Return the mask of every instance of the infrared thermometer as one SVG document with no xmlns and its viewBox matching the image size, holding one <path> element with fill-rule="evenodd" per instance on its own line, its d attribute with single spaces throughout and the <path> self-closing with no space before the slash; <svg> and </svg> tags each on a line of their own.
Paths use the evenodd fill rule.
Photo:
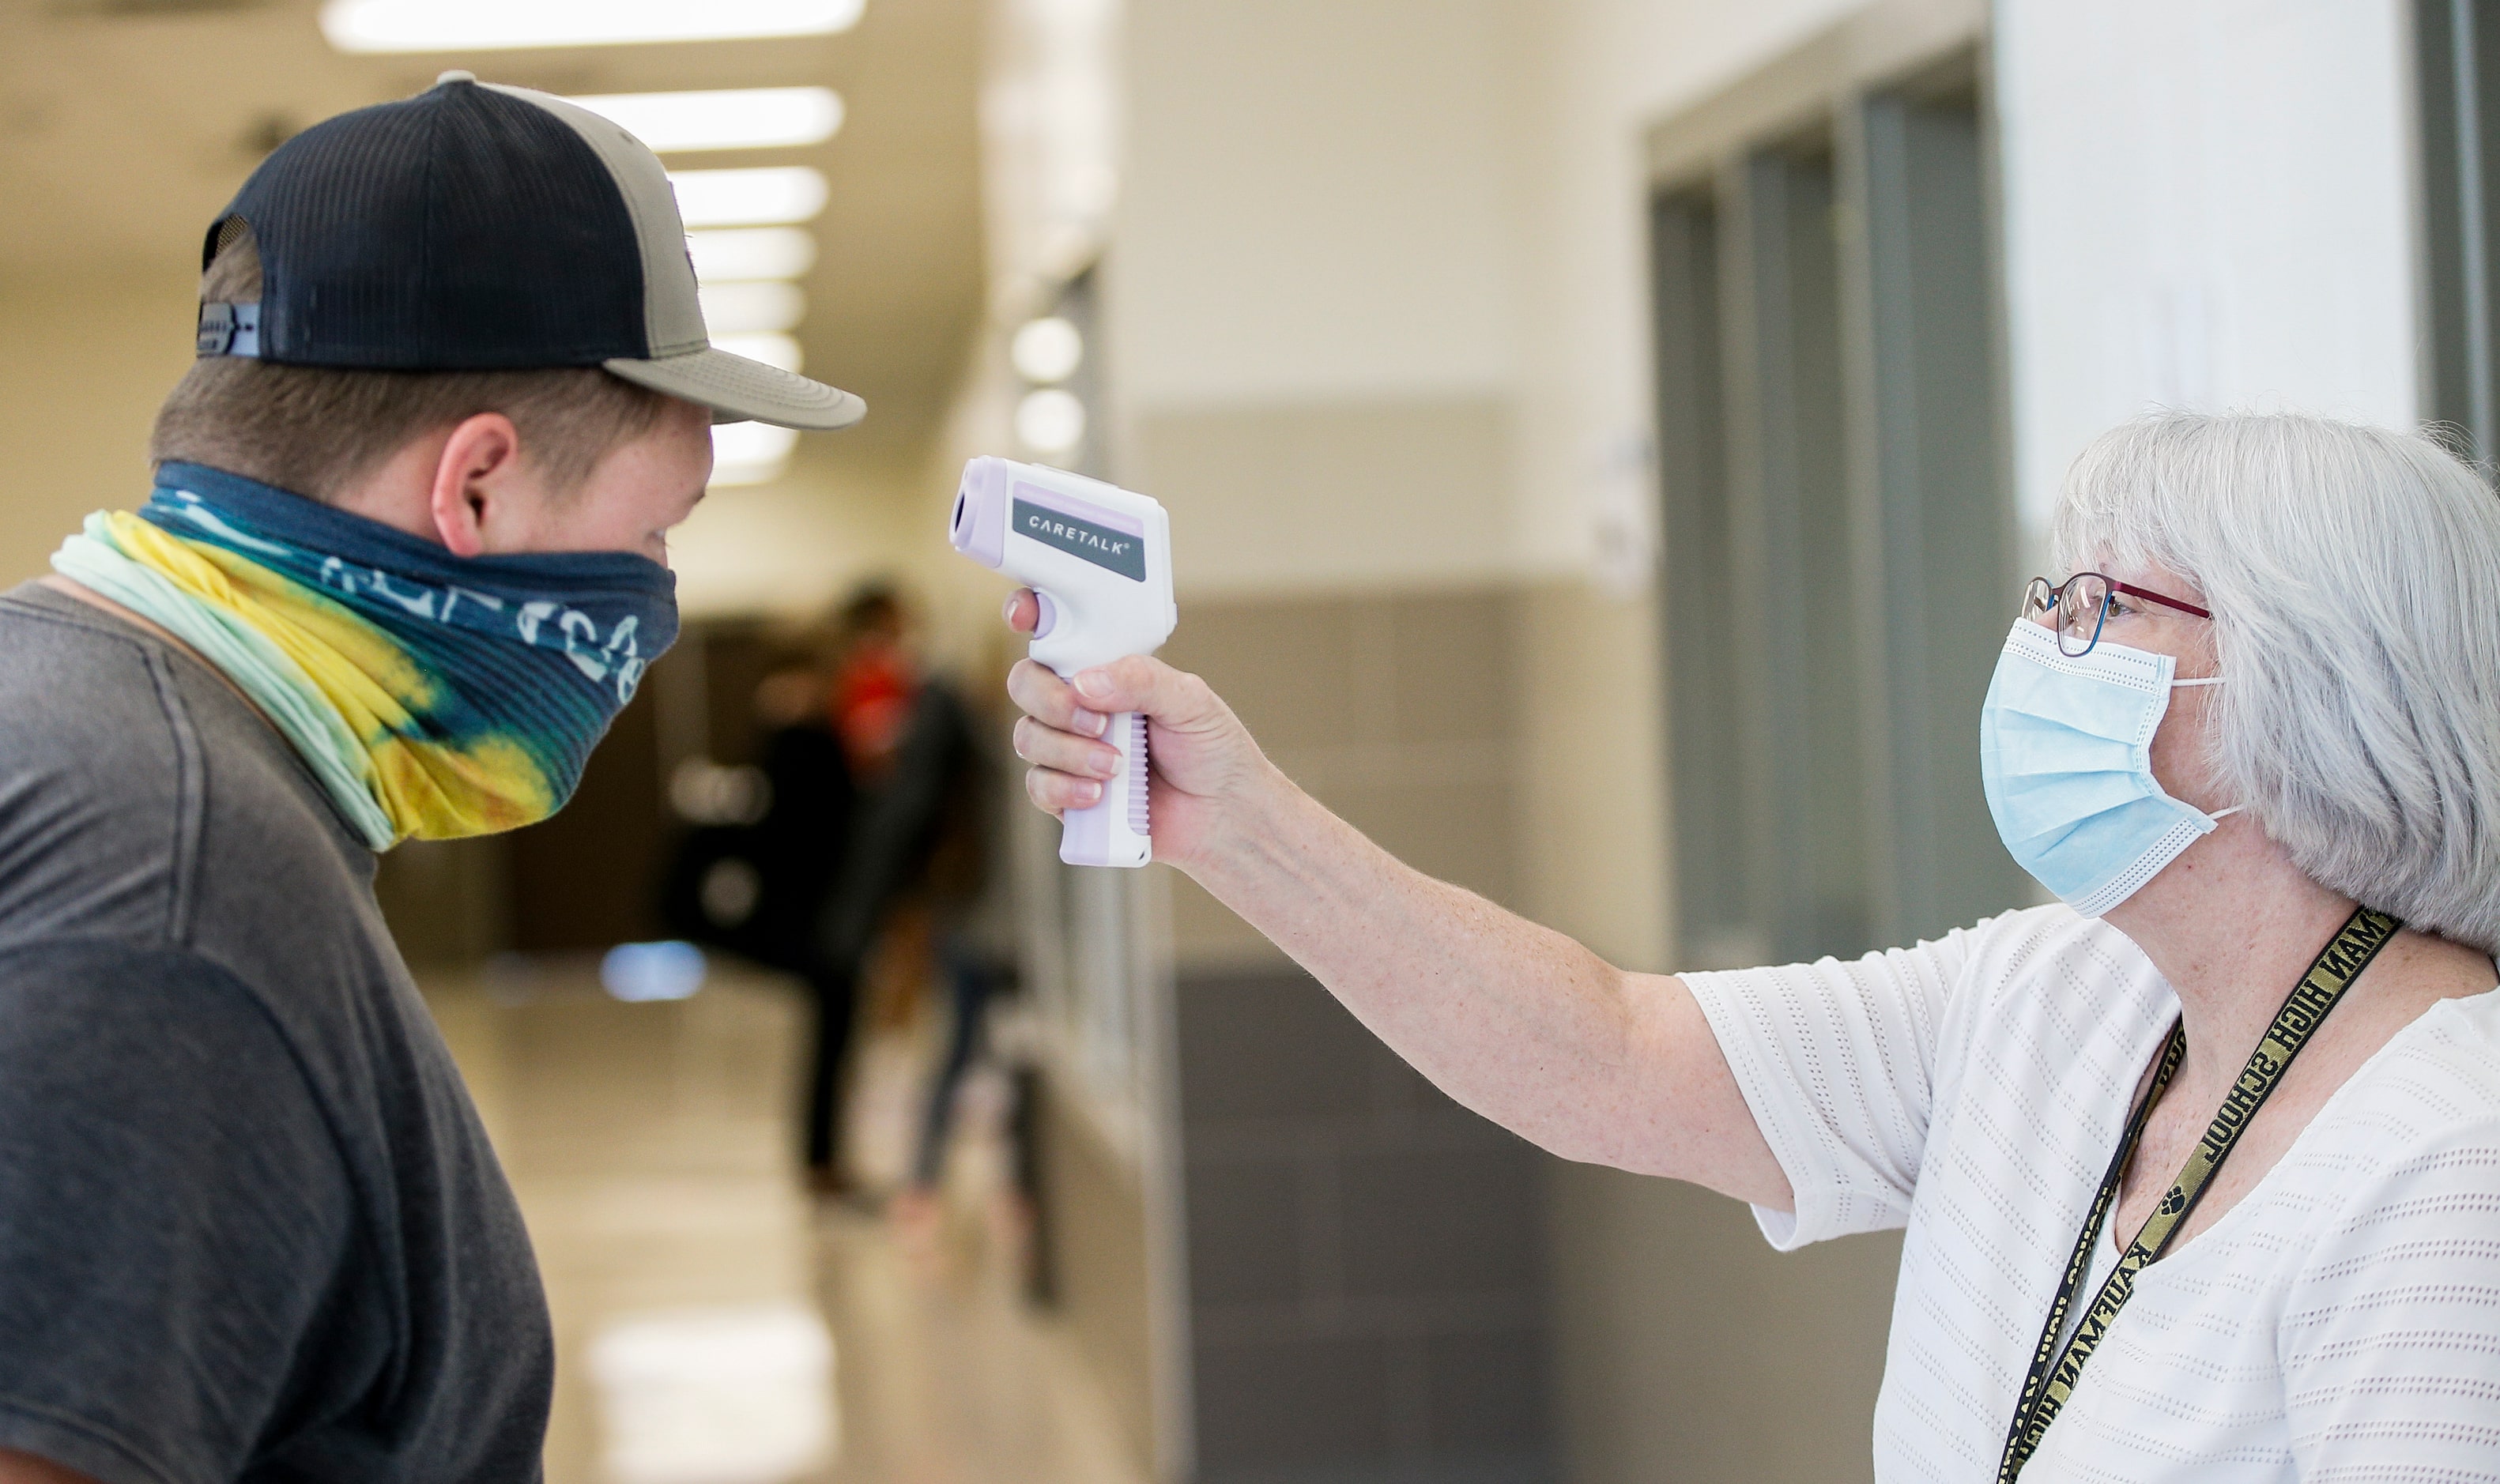
<svg viewBox="0 0 2500 1484">
<path fill-rule="evenodd" d="M 981 455 L 968 462 L 951 516 L 950 537 L 954 548 L 1034 589 L 1040 609 L 1029 654 L 1063 677 L 1120 657 L 1153 653 L 1176 627 L 1167 513 L 1158 502 L 1146 496 L 1057 469 Z M 1151 861 L 1146 717 L 1134 711 L 1112 714 L 1102 739 L 1121 749 L 1124 765 L 1094 807 L 1064 810 L 1061 860 L 1074 865 L 1138 867 Z"/>
</svg>

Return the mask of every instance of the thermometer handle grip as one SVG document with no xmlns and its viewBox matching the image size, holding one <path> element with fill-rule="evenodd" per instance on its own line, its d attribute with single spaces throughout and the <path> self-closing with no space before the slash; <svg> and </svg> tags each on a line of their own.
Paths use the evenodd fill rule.
<svg viewBox="0 0 2500 1484">
<path fill-rule="evenodd" d="M 1102 799 L 1086 808 L 1064 810 L 1061 859 L 1068 864 L 1103 867 L 1141 867 L 1151 860 L 1147 719 L 1138 712 L 1120 712 L 1110 715 L 1103 739 L 1122 750 L 1122 767 L 1118 775 L 1103 781 Z"/>
</svg>

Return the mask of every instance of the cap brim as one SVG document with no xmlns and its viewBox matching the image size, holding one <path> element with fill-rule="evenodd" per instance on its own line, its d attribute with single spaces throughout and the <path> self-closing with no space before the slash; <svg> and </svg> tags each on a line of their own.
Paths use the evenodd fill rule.
<svg viewBox="0 0 2500 1484">
<path fill-rule="evenodd" d="M 611 359 L 603 363 L 608 371 L 634 383 L 710 408 L 716 423 L 751 420 L 803 430 L 827 431 L 849 427 L 866 416 L 866 403 L 855 395 L 773 366 L 715 348 L 707 348 L 659 359 Z"/>
</svg>

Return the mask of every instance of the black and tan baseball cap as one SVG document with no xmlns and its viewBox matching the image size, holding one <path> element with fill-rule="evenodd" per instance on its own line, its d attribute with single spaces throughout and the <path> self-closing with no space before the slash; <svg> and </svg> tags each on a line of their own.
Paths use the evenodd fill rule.
<svg viewBox="0 0 2500 1484">
<path fill-rule="evenodd" d="M 203 266 L 237 224 L 249 227 L 262 260 L 263 295 L 256 304 L 203 304 L 198 326 L 199 354 L 250 356 L 280 364 L 417 371 L 496 370 L 588 366 L 713 410 L 716 421 L 754 420 L 806 430 L 843 429 L 866 415 L 865 402 L 846 391 L 709 346 L 681 218 L 659 158 L 617 124 L 560 97 L 450 72 L 421 95 L 337 115 L 295 136 L 264 161 L 208 232 Z"/>
</svg>

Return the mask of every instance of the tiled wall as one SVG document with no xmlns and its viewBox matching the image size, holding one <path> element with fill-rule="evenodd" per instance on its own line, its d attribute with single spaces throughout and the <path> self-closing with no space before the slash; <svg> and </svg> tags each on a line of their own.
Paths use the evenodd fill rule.
<svg viewBox="0 0 2500 1484">
<path fill-rule="evenodd" d="M 1185 976 L 1178 1001 L 1197 1444 L 1200 1484 L 1295 1480 L 1526 1481 L 1552 1478 L 1546 1366 L 1542 1154 L 1450 1101 L 1368 1034 L 1314 981 L 1296 973 Z"/>
<path fill-rule="evenodd" d="M 1041 1204 L 1047 1215 L 1045 1264 L 1053 1307 L 1089 1362 L 1117 1428 L 1141 1472 L 1155 1456 L 1155 1376 L 1148 1304 L 1145 1199 L 1135 1169 L 1106 1145 L 1086 1114 L 1054 1080 L 1037 1078 Z"/>
<path fill-rule="evenodd" d="M 1516 653 L 1524 600 L 1507 588 L 1483 587 L 1412 593 L 1182 602 L 1182 623 L 1161 657 L 1208 679 L 1282 770 L 1332 808 L 1415 868 L 1517 907 L 1518 863 Z M 1283 955 L 1187 879 L 1172 879 L 1174 953 L 1182 973 L 1284 964 Z"/>
<path fill-rule="evenodd" d="M 1204 1484 L 1540 1481 L 1554 1479 L 1543 1235 L 1549 1157 L 1453 1103 L 1379 1042 L 1319 986 L 1187 880 L 1175 880 L 1177 1008 L 1198 1480 Z M 1418 868 L 1506 901 L 1517 879 L 1512 680 L 1519 600 L 1501 589 L 1185 605 L 1185 624 L 1165 657 L 1203 676 L 1232 703 L 1282 768 L 1332 808 Z"/>
</svg>

